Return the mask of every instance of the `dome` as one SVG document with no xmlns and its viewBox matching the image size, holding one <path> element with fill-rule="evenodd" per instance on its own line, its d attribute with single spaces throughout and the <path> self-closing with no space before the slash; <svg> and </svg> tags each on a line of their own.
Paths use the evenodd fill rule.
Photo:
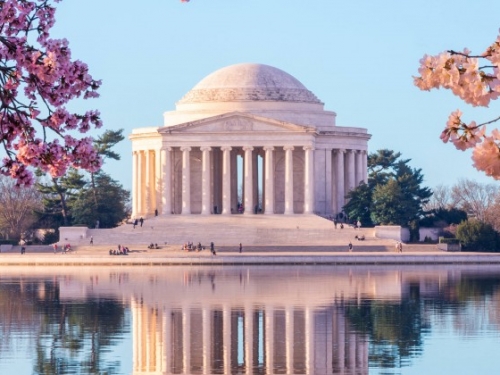
<svg viewBox="0 0 500 375">
<path fill-rule="evenodd" d="M 316 96 L 294 77 L 287 73 L 279 69 L 267 65 L 261 64 L 244 63 L 229 66 L 218 70 L 212 73 L 203 79 L 179 101 L 179 104 L 217 102 L 262 101 L 294 102 L 309 103 L 321 103 Z"/>
</svg>

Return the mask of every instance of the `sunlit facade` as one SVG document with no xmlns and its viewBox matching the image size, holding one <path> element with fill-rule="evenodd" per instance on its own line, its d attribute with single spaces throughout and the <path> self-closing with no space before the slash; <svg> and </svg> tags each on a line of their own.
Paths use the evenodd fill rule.
<svg viewBox="0 0 500 375">
<path fill-rule="evenodd" d="M 370 136 L 365 128 L 336 126 L 336 113 L 324 110 L 324 104 L 300 82 L 292 76 L 276 68 L 260 64 L 237 64 L 219 70 L 205 77 L 176 104 L 176 110 L 164 113 L 164 126 L 134 129 L 131 135 L 133 159 L 132 217 L 179 214 L 185 215 L 236 214 L 330 214 L 340 212 L 345 202 L 345 194 L 367 178 L 367 152 Z"/>
</svg>

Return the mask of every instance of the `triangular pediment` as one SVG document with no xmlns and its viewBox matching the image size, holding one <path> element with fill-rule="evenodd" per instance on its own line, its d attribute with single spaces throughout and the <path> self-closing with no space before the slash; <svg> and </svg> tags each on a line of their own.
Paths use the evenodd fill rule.
<svg viewBox="0 0 500 375">
<path fill-rule="evenodd" d="M 300 133 L 309 132 L 314 132 L 315 128 L 268 118 L 251 114 L 238 112 L 233 112 L 202 119 L 168 127 L 159 128 L 159 133 L 230 133 L 234 132 L 238 133 L 255 132 L 270 132 L 274 133 L 281 132 L 296 132 Z"/>
</svg>

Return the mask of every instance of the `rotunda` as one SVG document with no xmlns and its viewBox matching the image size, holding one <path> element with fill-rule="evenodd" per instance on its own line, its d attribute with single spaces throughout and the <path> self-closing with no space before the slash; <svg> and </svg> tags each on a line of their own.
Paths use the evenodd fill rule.
<svg viewBox="0 0 500 375">
<path fill-rule="evenodd" d="M 133 216 L 209 214 L 311 214 L 332 215 L 340 213 L 345 202 L 345 194 L 367 178 L 367 144 L 370 136 L 364 128 L 336 126 L 336 113 L 324 110 L 324 104 L 296 78 L 281 70 L 267 65 L 244 63 L 229 66 L 216 71 L 204 78 L 178 101 L 174 110 L 165 112 L 163 127 L 134 129 L 130 136 L 133 152 Z"/>
</svg>

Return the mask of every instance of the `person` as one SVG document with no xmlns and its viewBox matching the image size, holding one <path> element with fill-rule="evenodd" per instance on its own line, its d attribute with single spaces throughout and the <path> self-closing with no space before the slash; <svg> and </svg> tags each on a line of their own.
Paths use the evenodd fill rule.
<svg viewBox="0 0 500 375">
<path fill-rule="evenodd" d="M 158 216 L 158 209 L 155 209 L 154 213 L 155 211 L 155 216 Z"/>
<path fill-rule="evenodd" d="M 53 244 L 54 254 L 56 254 L 57 253 L 58 247 L 57 243 L 55 243 Z"/>
<path fill-rule="evenodd" d="M 398 245 L 398 250 L 401 254 L 402 252 L 402 242 L 399 242 Z"/>
<path fill-rule="evenodd" d="M 359 219 L 356 224 L 357 228 L 360 229 L 361 227 L 361 223 Z"/>
<path fill-rule="evenodd" d="M 333 220 L 334 226 L 334 228 L 337 229 L 337 220 L 335 219 Z"/>
<path fill-rule="evenodd" d="M 93 245 L 93 236 L 91 236 L 90 239 L 90 245 Z"/>
<path fill-rule="evenodd" d="M 348 247 L 348 251 L 351 252 L 352 252 L 353 246 L 351 242 L 349 242 Z"/>
<path fill-rule="evenodd" d="M 214 244 L 212 241 L 210 244 L 211 253 L 214 255 L 216 255 L 215 246 L 214 248 Z"/>
<path fill-rule="evenodd" d="M 25 254 L 26 249 L 25 246 L 22 246 L 21 249 L 21 254 Z"/>
<path fill-rule="evenodd" d="M 242 243 L 240 243 L 239 246 L 239 253 L 242 253 Z"/>
<path fill-rule="evenodd" d="M 135 229 L 135 228 L 138 224 L 138 220 L 136 217 L 133 222 L 133 229 Z"/>
<path fill-rule="evenodd" d="M 144 220 L 142 216 L 141 216 L 139 220 L 141 228 L 143 225 Z"/>
<path fill-rule="evenodd" d="M 98 229 L 99 227 L 99 223 L 100 225 L 99 220 L 96 220 L 96 223 L 95 228 Z"/>
</svg>

